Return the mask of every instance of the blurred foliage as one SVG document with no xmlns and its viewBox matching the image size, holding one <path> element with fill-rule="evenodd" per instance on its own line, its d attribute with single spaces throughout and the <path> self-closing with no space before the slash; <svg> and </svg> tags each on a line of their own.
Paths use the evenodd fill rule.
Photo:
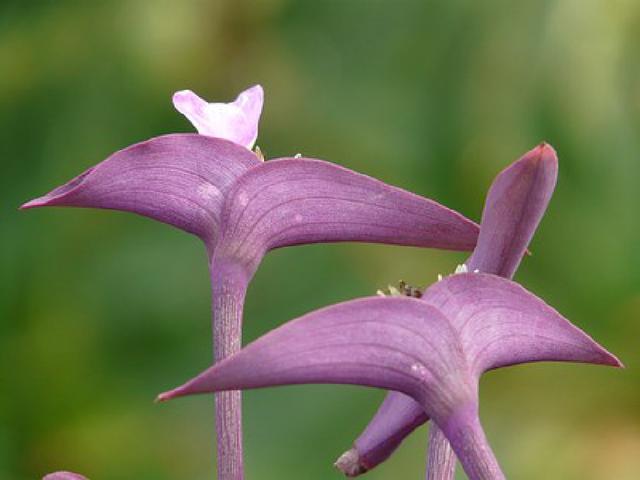
<svg viewBox="0 0 640 480">
<path fill-rule="evenodd" d="M 154 394 L 178 384 L 210 363 L 209 289 L 204 250 L 196 239 L 146 219 L 113 212 L 54 209 L 18 213 L 19 204 L 56 186 L 120 148 L 155 135 L 192 129 L 169 102 L 173 91 L 187 87 L 212 100 L 231 100 L 242 88 L 260 82 L 267 94 L 259 144 L 270 157 L 300 152 L 339 163 L 441 201 L 477 220 L 491 178 L 504 166 L 544 139 L 560 153 L 560 176 L 556 194 L 517 278 L 620 356 L 629 368 L 621 371 L 582 365 L 531 365 L 490 373 L 482 383 L 482 418 L 508 477 L 636 480 L 640 472 L 640 379 L 638 363 L 640 297 L 639 152 L 640 98 L 640 3 L 633 0 L 442 1 L 316 0 L 215 1 L 121 0 L 90 2 L 67 0 L 3 0 L 0 4 L 0 372 L 0 479 L 27 480 L 59 467 L 83 472 L 95 480 L 208 479 L 214 477 L 212 399 L 202 396 L 154 406 Z M 329 303 L 367 294 L 400 278 L 426 284 L 464 260 L 461 254 L 405 248 L 343 244 L 293 248 L 270 253 L 256 276 L 247 299 L 245 341 L 249 341 L 286 320 Z M 245 402 L 247 478 L 340 478 L 330 465 L 358 434 L 383 396 L 383 391 L 318 385 L 248 392 Z M 366 476 L 371 480 L 422 477 L 427 433 L 422 427 L 387 464 Z"/>
</svg>

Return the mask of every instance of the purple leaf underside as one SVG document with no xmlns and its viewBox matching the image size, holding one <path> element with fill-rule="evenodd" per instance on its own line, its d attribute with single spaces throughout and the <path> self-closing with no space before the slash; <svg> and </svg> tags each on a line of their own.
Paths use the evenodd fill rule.
<svg viewBox="0 0 640 480">
<path fill-rule="evenodd" d="M 64 185 L 41 197 L 26 203 L 23 208 L 47 206 L 91 207 L 129 211 L 169 224 L 196 235 L 204 240 L 211 252 L 246 263 L 257 263 L 264 253 L 273 248 L 306 243 L 356 241 L 463 250 L 471 250 L 477 241 L 478 226 L 461 215 L 433 201 L 331 163 L 309 158 L 285 158 L 262 162 L 249 150 L 225 140 L 193 134 L 174 134 L 158 137 L 132 146 L 118 152 Z"/>
<path fill-rule="evenodd" d="M 317 383 L 355 384 L 398 391 L 413 398 L 444 431 L 463 464 L 474 465 L 455 433 L 460 429 L 456 419 L 461 418 L 479 425 L 477 418 L 460 413 L 477 410 L 477 385 L 479 377 L 486 370 L 500 366 L 533 361 L 574 361 L 619 366 L 619 361 L 541 300 L 513 282 L 493 275 L 468 273 L 450 276 L 430 288 L 423 300 L 392 297 L 354 300 L 316 311 L 284 325 L 266 335 L 231 357 L 215 365 L 182 386 L 159 396 L 160 401 L 191 394 L 282 385 Z M 483 433 L 473 439 L 484 442 Z M 482 445 L 483 450 L 490 451 L 489 445 Z"/>
<path fill-rule="evenodd" d="M 489 189 L 485 203 L 477 246 L 466 264 L 469 271 L 478 271 L 511 278 L 521 261 L 552 196 L 557 181 L 558 165 L 557 157 L 551 145 L 543 143 L 528 152 L 497 175 Z M 375 416 L 354 443 L 354 448 L 347 457 L 351 461 L 341 470 L 362 473 L 373 468 L 388 458 L 411 432 L 428 420 L 422 406 L 403 394 L 391 391 L 387 396 Z"/>
</svg>

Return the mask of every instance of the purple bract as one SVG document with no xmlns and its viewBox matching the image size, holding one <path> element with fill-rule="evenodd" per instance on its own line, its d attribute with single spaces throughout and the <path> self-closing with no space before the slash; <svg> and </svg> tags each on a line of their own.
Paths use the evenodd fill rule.
<svg viewBox="0 0 640 480">
<path fill-rule="evenodd" d="M 478 271 L 512 278 L 548 205 L 556 184 L 558 167 L 557 157 L 552 147 L 547 144 L 542 144 L 527 153 L 500 173 L 489 188 L 483 212 L 478 244 L 465 265 L 469 271 Z M 390 392 L 371 422 L 354 443 L 354 448 L 341 456 L 335 465 L 349 476 L 356 476 L 373 468 L 385 460 L 411 432 L 428 420 L 423 408 L 407 396 L 397 392 Z M 428 464 L 428 479 L 439 480 L 452 479 L 455 468 L 455 458 L 447 458 L 447 447 L 440 444 L 444 439 L 438 432 L 438 426 L 432 425 L 430 433 L 430 456 Z"/>
<path fill-rule="evenodd" d="M 200 237 L 206 246 L 212 283 L 214 354 L 217 362 L 240 349 L 243 304 L 247 286 L 264 255 L 271 249 L 306 243 L 357 241 L 463 250 L 472 250 L 478 238 L 478 226 L 461 215 L 435 202 L 326 161 L 308 158 L 282 158 L 265 162 L 249 149 L 255 140 L 262 103 L 262 88 L 257 86 L 243 92 L 232 104 L 208 104 L 189 92 L 180 92 L 174 98 L 175 106 L 189 118 L 202 134 L 174 134 L 157 137 L 121 150 L 62 186 L 41 197 L 26 203 L 22 208 L 50 206 L 88 207 L 129 211 L 172 225 Z M 241 401 L 239 392 L 228 392 L 216 396 L 216 427 L 218 434 L 219 479 L 226 480 L 242 479 Z"/>
<path fill-rule="evenodd" d="M 369 466 L 362 460 L 372 453 L 377 464 L 388 456 L 406 435 L 430 417 L 435 421 L 432 430 L 431 478 L 449 478 L 453 473 L 453 458 L 447 450 L 449 441 L 471 480 L 504 478 L 487 442 L 478 419 L 478 382 L 481 374 L 490 369 L 532 361 L 571 361 L 620 366 L 618 360 L 538 298 L 511 281 L 481 272 L 489 272 L 509 277 L 513 275 L 546 208 L 556 182 L 557 162 L 553 149 L 543 143 L 498 175 L 487 197 L 478 245 L 465 268 L 475 272 L 453 275 L 431 286 L 420 299 L 404 298 L 370 298 L 348 302 L 314 312 L 275 330 L 228 359 L 215 365 L 185 385 L 160 396 L 161 400 L 189 394 L 300 383 L 349 383 L 393 390 L 368 428 L 340 465 L 347 474 L 359 474 Z"/>
<path fill-rule="evenodd" d="M 280 327 L 228 358 L 215 365 L 184 385 L 159 396 L 160 401 L 191 394 L 282 385 L 314 383 L 342 383 L 370 386 L 401 392 L 418 402 L 447 437 L 470 479 L 503 478 L 478 421 L 478 381 L 482 373 L 494 368 L 534 361 L 568 361 L 620 366 L 618 360 L 541 300 L 509 280 L 483 273 L 465 273 L 451 275 L 430 287 L 421 300 L 407 297 L 367 298 L 347 302 L 313 312 Z"/>
</svg>

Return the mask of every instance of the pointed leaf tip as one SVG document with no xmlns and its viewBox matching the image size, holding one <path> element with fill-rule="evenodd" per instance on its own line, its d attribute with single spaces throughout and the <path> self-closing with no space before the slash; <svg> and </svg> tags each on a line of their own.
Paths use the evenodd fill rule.
<svg viewBox="0 0 640 480">
<path fill-rule="evenodd" d="M 51 206 L 64 205 L 64 200 L 67 196 L 71 196 L 75 190 L 79 189 L 87 177 L 91 174 L 95 167 L 92 167 L 76 177 L 61 186 L 42 196 L 29 201 L 20 206 L 20 210 L 24 210 L 41 207 Z"/>
<path fill-rule="evenodd" d="M 360 463 L 359 453 L 354 447 L 340 456 L 334 464 L 334 467 L 343 473 L 346 477 L 355 477 L 368 472 L 365 466 Z"/>
<path fill-rule="evenodd" d="M 355 448 L 359 454 L 361 463 L 370 470 L 386 460 L 394 450 L 398 448 L 406 436 L 429 419 L 422 406 L 412 398 L 400 392 L 390 391 L 372 420 L 354 443 Z"/>
<path fill-rule="evenodd" d="M 158 395 L 157 396 L 154 401 L 156 403 L 162 403 L 172 399 L 176 397 L 181 396 L 181 388 L 179 387 L 162 393 Z"/>
<path fill-rule="evenodd" d="M 544 140 L 543 141 L 542 140 L 538 146 L 538 148 L 542 151 L 550 152 L 554 154 L 556 154 L 555 150 L 552 145 L 548 142 Z"/>
</svg>

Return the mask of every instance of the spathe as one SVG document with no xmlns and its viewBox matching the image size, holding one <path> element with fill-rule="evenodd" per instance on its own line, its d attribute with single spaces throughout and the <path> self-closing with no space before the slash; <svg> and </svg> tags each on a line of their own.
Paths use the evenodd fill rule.
<svg viewBox="0 0 640 480">
<path fill-rule="evenodd" d="M 202 134 L 176 134 L 157 137 L 121 150 L 64 185 L 41 197 L 26 203 L 22 208 L 50 206 L 88 207 L 129 211 L 172 225 L 200 237 L 207 247 L 212 285 L 214 359 L 219 360 L 240 349 L 243 302 L 248 284 L 265 253 L 273 248 L 306 243 L 351 241 L 373 242 L 471 251 L 477 239 L 478 229 L 476 224 L 440 204 L 328 162 L 306 158 L 283 158 L 264 162 L 248 149 L 253 143 L 262 106 L 262 89 L 246 90 L 232 104 L 209 104 L 187 92 L 180 92 L 174 99 L 177 108 L 188 117 Z M 216 401 L 219 460 L 219 478 L 236 480 L 242 477 L 241 405 L 239 392 L 219 394 Z"/>
<path fill-rule="evenodd" d="M 47 206 L 88 207 L 129 211 L 172 225 L 200 237 L 207 246 L 211 255 L 218 253 L 226 258 L 233 258 L 248 266 L 255 267 L 264 253 L 272 248 L 307 243 L 353 241 L 384 243 L 461 250 L 473 249 L 479 228 L 461 215 L 435 202 L 331 163 L 310 158 L 281 158 L 263 163 L 251 152 L 229 141 L 193 134 L 173 134 L 159 137 L 126 148 L 62 186 L 23 205 L 24 209 Z"/>
<path fill-rule="evenodd" d="M 618 360 L 541 300 L 513 282 L 493 275 L 468 273 L 450 276 L 429 288 L 422 299 L 392 297 L 360 299 L 321 309 L 281 326 L 227 359 L 220 362 L 182 386 L 159 396 L 160 401 L 191 394 L 282 385 L 314 383 L 342 383 L 369 386 L 402 392 L 421 405 L 426 413 L 444 432 L 471 480 L 503 478 L 480 425 L 478 417 L 478 379 L 484 371 L 501 366 L 534 361 L 569 361 L 621 366 Z"/>
<path fill-rule="evenodd" d="M 555 151 L 549 144 L 542 143 L 514 162 L 497 175 L 488 192 L 483 211 L 478 243 L 466 265 L 467 270 L 489 273 L 511 278 L 515 272 L 548 205 L 557 181 L 558 163 Z M 341 456 L 335 465 L 349 476 L 359 475 L 375 467 L 388 458 L 410 433 L 429 419 L 421 405 L 400 392 L 390 392 L 374 417 L 354 443 L 353 448 Z M 431 426 L 430 457 L 428 468 L 430 477 L 445 480 L 451 478 L 455 463 L 444 459 L 446 446 L 437 445 L 442 439 L 437 426 Z M 432 455 L 432 449 L 436 450 L 438 455 Z M 448 473 L 434 470 L 442 469 Z"/>
</svg>

